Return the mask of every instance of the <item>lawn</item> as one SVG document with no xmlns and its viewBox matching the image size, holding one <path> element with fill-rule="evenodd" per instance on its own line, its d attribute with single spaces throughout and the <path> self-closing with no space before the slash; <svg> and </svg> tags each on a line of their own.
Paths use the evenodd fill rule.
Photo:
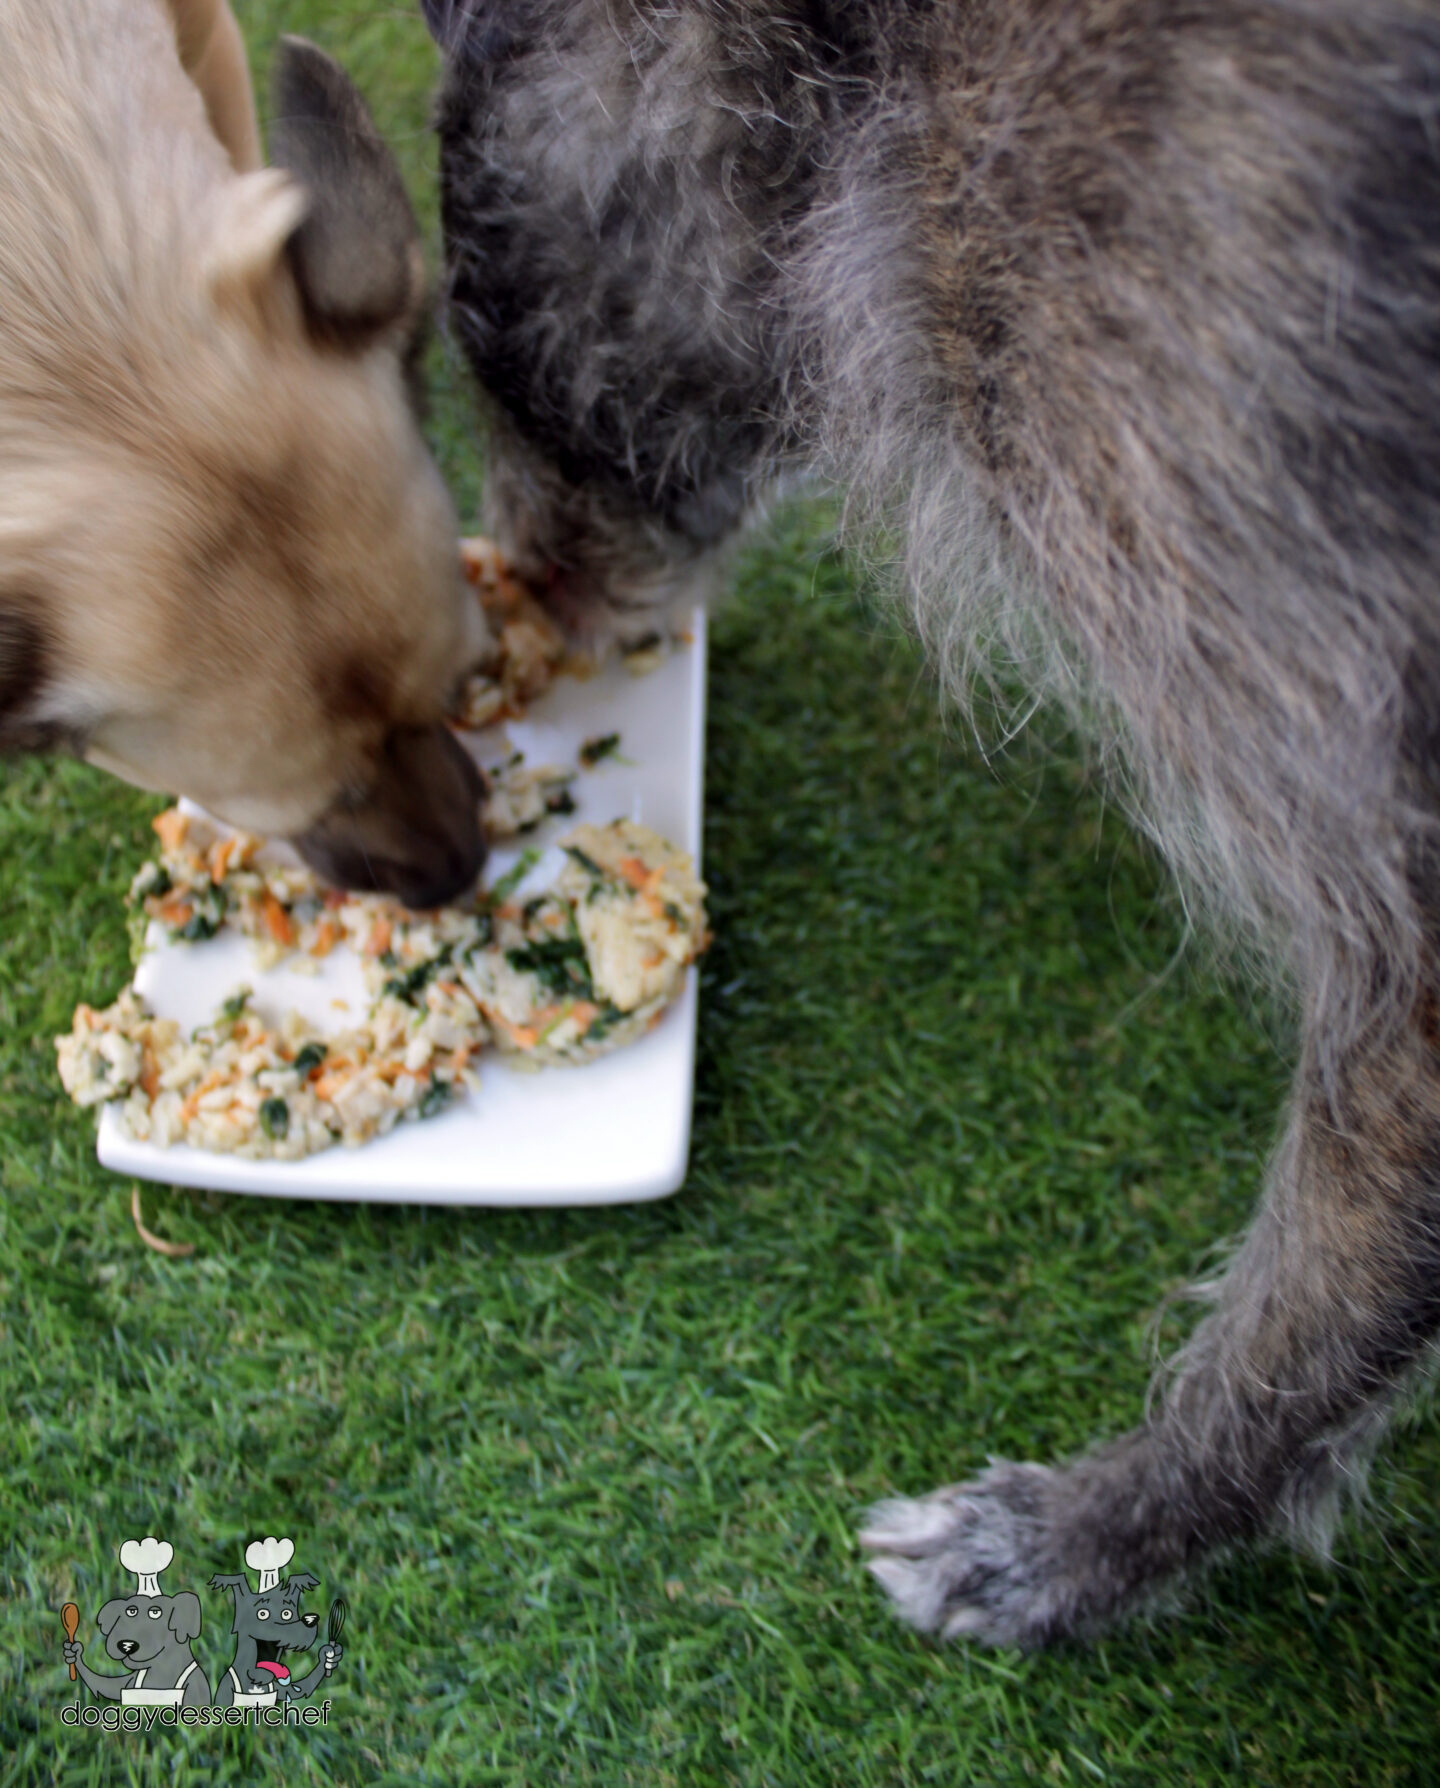
<svg viewBox="0 0 1440 1788">
<path fill-rule="evenodd" d="M 851 1540 L 871 1499 L 956 1478 L 993 1453 L 1050 1458 L 1134 1422 L 1156 1352 L 1182 1332 L 1159 1307 L 1244 1221 L 1283 1097 L 1285 1029 L 1193 944 L 1172 971 L 1183 919 L 1161 869 L 1115 814 L 1060 726 L 1040 720 L 995 768 L 939 710 L 922 663 L 829 543 L 824 513 L 798 507 L 751 546 L 714 628 L 705 845 L 716 942 L 704 965 L 695 1142 L 687 1186 L 663 1204 L 598 1212 L 498 1213 L 292 1204 L 146 1188 L 146 1222 L 195 1252 L 168 1260 L 140 1243 L 130 1217 L 131 1188 L 94 1164 L 92 1119 L 64 1102 L 50 1044 L 78 999 L 109 999 L 129 970 L 121 897 L 158 804 L 73 763 L 14 762 L 0 775 L 0 1326 L 0 1783 L 806 1784 L 1417 1783 L 1439 1780 L 1440 1528 L 1433 1503 L 1440 1430 L 1431 1414 L 1404 1420 L 1375 1473 L 1373 1516 L 1348 1530 L 1333 1569 L 1278 1554 L 1230 1558 L 1170 1612 L 1087 1649 L 1029 1658 L 930 1645 L 893 1623 Z M 278 1531 L 351 1612 L 327 1726 L 310 1731 L 121 1735 L 65 1727 L 59 1604 L 77 1600 L 92 1663 L 100 1664 L 93 1611 L 125 1586 L 117 1545 L 150 1531 L 174 1543 L 178 1586 L 236 1568 L 246 1540 Z M 328 0 L 238 6 L 260 69 L 282 21 L 340 53 L 371 97 L 433 235 L 436 185 L 425 118 L 436 65 L 418 15 Z M 465 512 L 481 475 L 462 372 L 443 344 L 432 355 L 434 444 Z M 219 1598 L 208 1594 L 199 1653 L 213 1680 L 229 1651 Z"/>
</svg>

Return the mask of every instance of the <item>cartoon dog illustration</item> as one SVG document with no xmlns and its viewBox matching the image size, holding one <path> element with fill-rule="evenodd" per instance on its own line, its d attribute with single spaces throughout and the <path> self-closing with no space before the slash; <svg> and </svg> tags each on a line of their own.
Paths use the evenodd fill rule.
<svg viewBox="0 0 1440 1788">
<path fill-rule="evenodd" d="M 322 1644 L 313 1670 L 296 1682 L 281 1654 L 313 1650 L 318 1638 L 318 1613 L 300 1611 L 302 1593 L 319 1586 L 319 1579 L 309 1572 L 279 1576 L 294 1554 L 293 1540 L 268 1536 L 247 1546 L 244 1563 L 260 1572 L 258 1592 L 252 1592 L 245 1574 L 212 1575 L 208 1587 L 232 1592 L 236 1654 L 218 1684 L 214 1705 L 259 1708 L 309 1697 L 334 1668 L 344 1653 L 339 1641 Z"/>
<path fill-rule="evenodd" d="M 96 1673 L 83 1659 L 84 1645 L 77 1640 L 68 1641 L 62 1650 L 66 1664 L 73 1665 L 90 1690 L 99 1697 L 134 1706 L 201 1706 L 210 1703 L 208 1679 L 192 1653 L 192 1643 L 201 1631 L 201 1603 L 193 1593 L 185 1592 L 173 1597 L 160 1593 L 157 1575 L 171 1563 L 174 1548 L 151 1536 L 123 1543 L 119 1555 L 122 1566 L 138 1575 L 135 1594 L 110 1600 L 97 1613 L 96 1622 L 105 1638 L 106 1654 L 128 1667 L 124 1675 Z"/>
</svg>

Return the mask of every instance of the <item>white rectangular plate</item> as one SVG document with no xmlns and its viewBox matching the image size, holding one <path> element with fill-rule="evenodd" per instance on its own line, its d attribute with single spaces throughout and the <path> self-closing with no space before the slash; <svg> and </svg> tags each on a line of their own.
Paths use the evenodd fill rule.
<svg viewBox="0 0 1440 1788">
<path fill-rule="evenodd" d="M 129 1138 L 111 1107 L 101 1117 L 97 1152 L 103 1165 L 119 1173 L 174 1184 L 271 1195 L 368 1201 L 493 1205 L 574 1205 L 632 1201 L 665 1196 L 681 1186 L 687 1167 L 693 1093 L 697 991 L 692 967 L 681 996 L 653 1032 L 591 1065 L 526 1072 L 506 1067 L 494 1054 L 481 1059 L 480 1088 L 434 1119 L 404 1122 L 386 1136 L 353 1150 L 339 1146 L 297 1162 L 247 1159 L 180 1146 L 164 1149 Z M 530 766 L 573 765 L 584 740 L 619 731 L 619 749 L 572 783 L 577 812 L 518 842 L 544 851 L 521 889 L 534 892 L 556 876 L 565 860 L 553 841 L 573 825 L 630 816 L 701 858 L 706 637 L 704 612 L 696 608 L 691 638 L 651 674 L 637 678 L 616 664 L 584 682 L 562 676 L 523 721 L 471 736 L 478 761 L 488 765 L 506 757 L 505 736 Z M 170 945 L 152 925 L 151 945 L 136 974 L 136 987 L 156 1012 L 192 1027 L 210 1019 L 221 1002 L 242 983 L 253 987 L 256 1009 L 271 1022 L 292 1006 L 326 1029 L 357 1022 L 366 1008 L 358 960 L 346 950 L 324 960 L 317 975 L 257 970 L 245 939 L 229 933 L 199 945 Z M 485 878 L 496 880 L 519 857 L 519 847 L 495 848 Z"/>
</svg>

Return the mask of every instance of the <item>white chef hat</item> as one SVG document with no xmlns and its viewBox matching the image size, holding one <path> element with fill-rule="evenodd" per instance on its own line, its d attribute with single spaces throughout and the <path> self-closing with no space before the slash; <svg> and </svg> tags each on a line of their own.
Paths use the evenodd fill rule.
<svg viewBox="0 0 1440 1788">
<path fill-rule="evenodd" d="M 258 1594 L 263 1594 L 277 1584 L 281 1570 L 293 1557 L 295 1548 L 292 1539 L 268 1536 L 264 1539 L 250 1543 L 245 1551 L 245 1561 L 248 1567 L 259 1571 L 260 1577 Z"/>
<path fill-rule="evenodd" d="M 147 1536 L 140 1540 L 131 1540 L 122 1544 L 119 1556 L 123 1568 L 136 1572 L 137 1578 L 136 1594 L 140 1596 L 159 1596 L 158 1573 L 168 1567 L 173 1557 L 173 1547 L 167 1542 Z"/>
</svg>

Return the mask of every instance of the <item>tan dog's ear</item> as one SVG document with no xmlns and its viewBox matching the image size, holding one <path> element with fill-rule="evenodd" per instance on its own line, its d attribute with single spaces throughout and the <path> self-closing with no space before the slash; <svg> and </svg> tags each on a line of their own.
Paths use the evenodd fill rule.
<svg viewBox="0 0 1440 1788">
<path fill-rule="evenodd" d="M 265 318 L 280 298 L 279 278 L 290 281 L 284 253 L 306 213 L 307 193 L 288 175 L 279 169 L 265 169 L 237 177 L 222 190 L 215 212 L 210 247 L 202 269 L 204 281 L 216 303 L 226 310 L 251 312 Z"/>
<path fill-rule="evenodd" d="M 292 172 L 308 195 L 307 212 L 287 247 L 310 328 L 342 345 L 361 345 L 381 331 L 413 323 L 424 297 L 424 270 L 417 224 L 398 168 L 360 96 L 340 67 L 313 44 L 293 36 L 282 39 L 275 65 L 271 155 L 276 165 Z"/>
</svg>

